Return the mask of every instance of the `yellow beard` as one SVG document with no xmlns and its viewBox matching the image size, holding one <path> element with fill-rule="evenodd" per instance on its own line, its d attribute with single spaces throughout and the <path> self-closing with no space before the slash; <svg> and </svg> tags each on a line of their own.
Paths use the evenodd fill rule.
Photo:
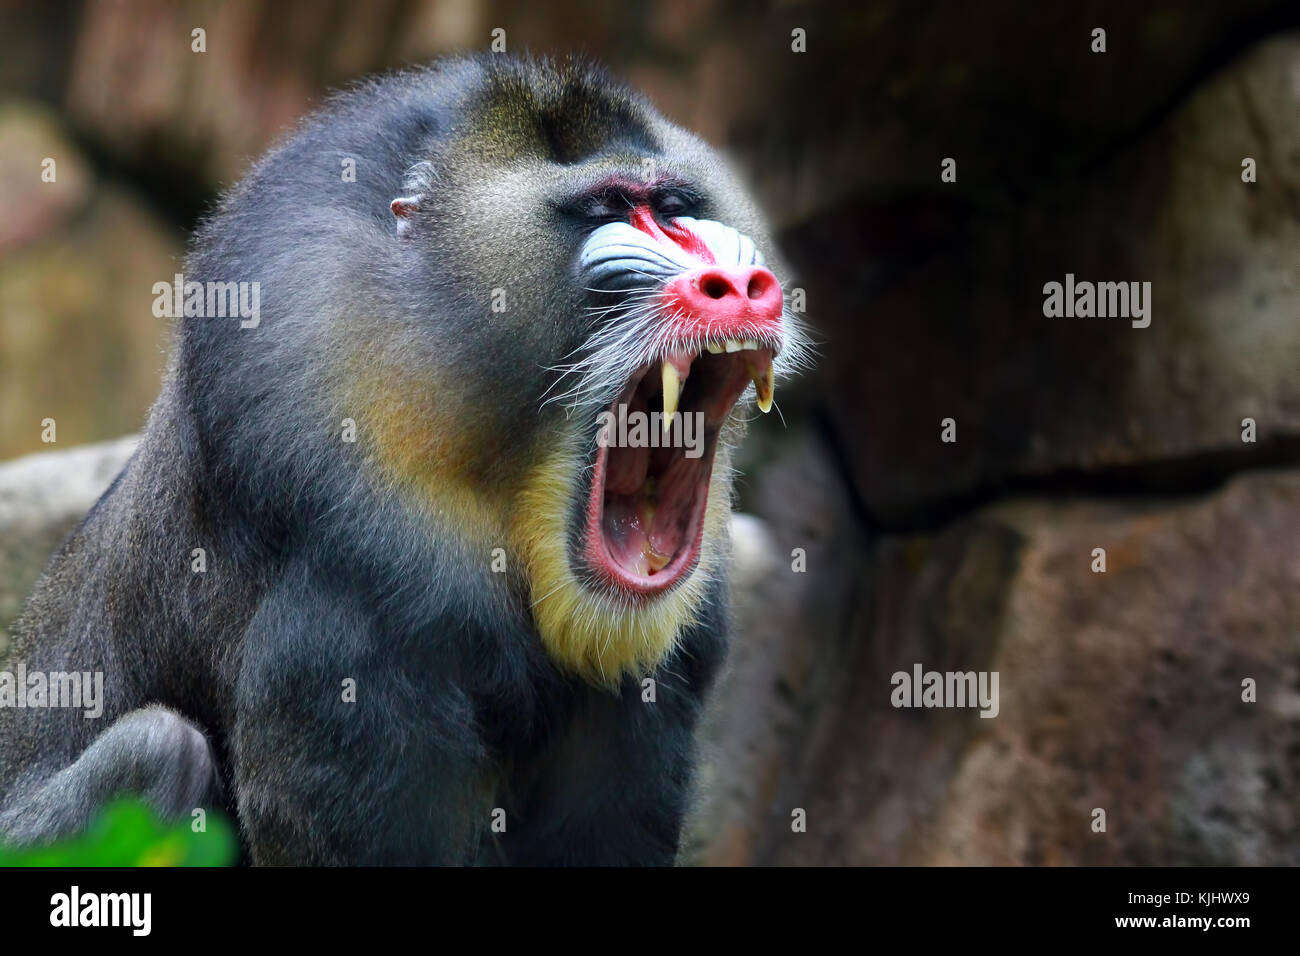
<svg viewBox="0 0 1300 956">
<path fill-rule="evenodd" d="M 423 508 L 439 534 L 454 533 L 468 550 L 507 538 L 514 556 L 523 562 L 533 620 L 547 653 L 555 665 L 597 686 L 615 689 L 626 675 L 643 676 L 653 671 L 673 650 L 683 630 L 696 622 L 710 583 L 717 577 L 730 508 L 728 487 L 729 453 L 727 442 L 719 440 L 709 486 L 700 556 L 696 567 L 667 592 L 642 603 L 626 602 L 583 586 L 571 570 L 567 547 L 572 489 L 579 486 L 580 453 L 560 440 L 551 454 L 519 480 L 485 488 L 486 463 L 500 457 L 502 450 L 486 448 L 460 428 L 454 407 L 434 402 L 426 382 L 415 386 L 374 362 L 356 381 L 343 408 L 365 409 L 364 434 L 381 470 Z"/>
</svg>

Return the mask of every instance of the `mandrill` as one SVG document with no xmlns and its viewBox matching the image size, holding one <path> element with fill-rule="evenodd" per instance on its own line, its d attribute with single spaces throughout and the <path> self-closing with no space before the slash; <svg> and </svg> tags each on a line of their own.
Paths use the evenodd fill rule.
<svg viewBox="0 0 1300 956">
<path fill-rule="evenodd" d="M 175 354 L 138 451 L 51 561 L 17 624 L 8 669 L 104 674 L 103 717 L 64 707 L 0 707 L 0 833 L 9 844 L 38 844 L 77 832 L 115 795 L 138 794 L 169 818 L 211 805 L 235 816 L 247 860 L 257 864 L 672 864 L 693 777 L 695 723 L 726 648 L 730 451 L 752 404 L 770 410 L 776 381 L 807 357 L 807 339 L 786 307 L 764 220 L 717 153 L 591 66 L 483 55 L 382 78 L 339 96 L 251 170 L 199 230 L 187 262 Z M 255 289 L 260 317 L 243 323 L 212 291 Z M 611 414 L 646 426 L 608 429 Z"/>
</svg>

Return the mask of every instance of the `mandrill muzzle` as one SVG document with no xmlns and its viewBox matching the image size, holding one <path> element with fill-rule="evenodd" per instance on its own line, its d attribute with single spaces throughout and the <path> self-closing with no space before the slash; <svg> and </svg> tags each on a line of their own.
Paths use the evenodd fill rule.
<svg viewBox="0 0 1300 956">
<path fill-rule="evenodd" d="M 596 296 L 617 296 L 625 304 L 608 327 L 596 332 L 588 346 L 593 353 L 625 351 L 629 332 L 642 337 L 640 359 L 608 411 L 611 416 L 647 422 L 644 435 L 624 428 L 625 444 L 603 441 L 596 457 L 589 494 L 582 559 L 597 578 L 630 595 L 644 597 L 664 592 L 695 567 L 698 561 L 711 476 L 719 433 L 736 403 L 752 381 L 759 409 L 770 411 L 774 396 L 774 362 L 786 337 L 782 327 L 783 294 L 752 239 L 723 224 L 684 216 L 660 221 L 647 203 L 631 207 L 627 219 L 597 228 L 581 250 L 584 285 Z M 690 430 L 703 437 L 703 453 L 689 454 L 681 437 Z"/>
</svg>

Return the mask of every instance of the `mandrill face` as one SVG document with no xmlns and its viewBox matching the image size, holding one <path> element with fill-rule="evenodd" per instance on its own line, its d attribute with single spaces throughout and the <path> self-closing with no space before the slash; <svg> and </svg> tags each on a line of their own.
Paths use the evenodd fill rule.
<svg viewBox="0 0 1300 956">
<path fill-rule="evenodd" d="M 444 66 L 438 87 L 455 93 L 421 120 L 419 149 L 409 153 L 388 223 L 392 245 L 382 265 L 401 320 L 353 347 L 366 357 L 363 372 L 348 372 L 345 406 L 366 409 L 372 464 L 401 490 L 421 499 L 439 534 L 502 542 L 522 605 L 554 662 L 596 684 L 609 685 L 659 664 L 726 571 L 730 446 L 740 439 L 745 416 L 774 407 L 776 382 L 806 358 L 807 342 L 784 302 L 781 269 L 760 215 L 720 158 L 703 141 L 663 120 L 642 98 L 586 68 L 483 59 Z"/>
<path fill-rule="evenodd" d="M 578 557 L 593 580 L 635 598 L 647 598 L 670 589 L 698 566 L 712 472 L 720 435 L 742 393 L 751 385 L 758 408 L 770 412 L 774 398 L 774 361 L 789 337 L 782 325 L 783 294 L 752 239 L 721 223 L 670 214 L 688 206 L 671 190 L 661 199 L 650 189 L 617 191 L 629 213 L 597 228 L 583 246 L 580 262 L 583 287 L 608 298 L 618 320 L 593 332 L 576 373 L 586 377 L 573 388 L 593 388 L 605 395 L 618 388 L 606 421 L 611 427 L 598 434 Z M 612 427 L 625 419 L 649 422 L 643 433 Z M 687 433 L 699 439 L 688 446 Z"/>
</svg>

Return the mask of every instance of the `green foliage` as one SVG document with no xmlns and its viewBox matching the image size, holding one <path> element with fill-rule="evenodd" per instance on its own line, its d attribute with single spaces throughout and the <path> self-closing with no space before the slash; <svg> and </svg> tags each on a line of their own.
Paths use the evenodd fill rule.
<svg viewBox="0 0 1300 956">
<path fill-rule="evenodd" d="M 234 829 L 225 817 L 215 812 L 207 812 L 205 832 L 194 832 L 189 823 L 163 824 L 148 805 L 136 799 L 117 801 L 106 807 L 84 834 L 49 846 L 31 849 L 11 849 L 0 845 L 0 866 L 62 867 L 227 866 L 235 862 L 238 850 Z"/>
</svg>

